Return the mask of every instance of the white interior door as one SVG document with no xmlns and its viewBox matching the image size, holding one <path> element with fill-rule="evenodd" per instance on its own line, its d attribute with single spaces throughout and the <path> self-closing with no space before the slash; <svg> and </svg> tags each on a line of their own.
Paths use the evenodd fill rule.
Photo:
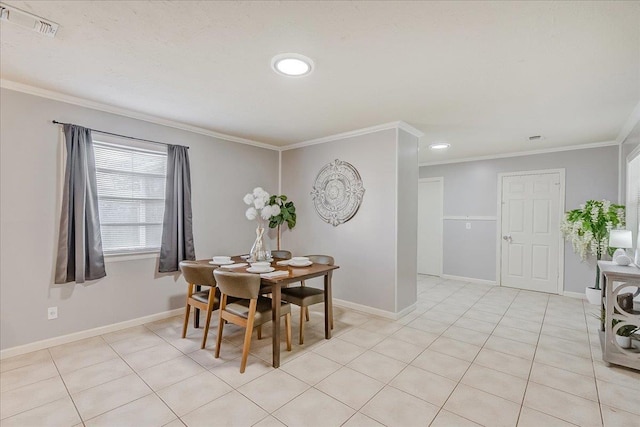
<svg viewBox="0 0 640 427">
<path fill-rule="evenodd" d="M 560 172 L 549 173 L 510 175 L 501 176 L 501 285 L 511 287 L 550 293 L 559 293 L 559 269 L 560 237 L 559 224 L 562 213 L 561 196 L 564 200 Z"/>
<path fill-rule="evenodd" d="M 432 178 L 428 179 L 420 180 L 418 194 L 418 256 L 417 265 L 419 274 L 442 275 L 442 262 L 443 208 L 443 178 Z"/>
</svg>

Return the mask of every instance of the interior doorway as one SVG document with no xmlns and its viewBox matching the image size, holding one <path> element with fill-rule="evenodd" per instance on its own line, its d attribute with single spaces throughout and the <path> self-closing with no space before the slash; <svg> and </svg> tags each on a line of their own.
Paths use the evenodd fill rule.
<svg viewBox="0 0 640 427">
<path fill-rule="evenodd" d="M 564 213 L 564 170 L 532 171 L 499 174 L 499 220 L 498 229 L 500 233 L 498 237 L 499 255 L 499 285 L 529 290 L 559 294 L 563 291 L 563 252 L 564 246 L 559 228 L 561 219 Z"/>
<path fill-rule="evenodd" d="M 417 249 L 418 247 L 417 265 L 418 273 L 438 276 L 442 276 L 443 244 L 443 177 L 427 178 L 419 180 L 418 193 L 418 230 Z"/>
</svg>

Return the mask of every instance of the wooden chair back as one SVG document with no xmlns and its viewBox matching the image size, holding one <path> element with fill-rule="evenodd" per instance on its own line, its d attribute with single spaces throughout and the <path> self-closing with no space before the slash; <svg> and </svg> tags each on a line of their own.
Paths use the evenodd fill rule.
<svg viewBox="0 0 640 427">
<path fill-rule="evenodd" d="M 259 295 L 261 277 L 259 275 L 247 273 L 237 273 L 225 271 L 218 269 L 214 271 L 214 278 L 222 294 L 243 299 L 257 299 Z"/>
<path fill-rule="evenodd" d="M 284 259 L 291 259 L 293 254 L 289 251 L 285 250 L 275 250 L 270 252 L 273 258 Z"/>
</svg>

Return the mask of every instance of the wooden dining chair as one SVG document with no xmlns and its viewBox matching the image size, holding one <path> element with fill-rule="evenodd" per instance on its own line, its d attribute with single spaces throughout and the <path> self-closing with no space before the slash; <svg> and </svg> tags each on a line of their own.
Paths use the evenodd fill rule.
<svg viewBox="0 0 640 427">
<path fill-rule="evenodd" d="M 246 328 L 240 369 L 240 373 L 244 373 L 250 348 L 253 329 L 272 320 L 272 299 L 260 295 L 260 285 L 261 279 L 259 275 L 246 273 L 237 273 L 215 270 L 214 276 L 221 293 L 221 299 L 219 315 L 219 321 L 215 357 L 219 359 L 224 323 L 227 321 Z M 285 323 L 287 350 L 291 352 L 291 306 L 287 303 L 282 301 L 280 309 L 281 316 L 285 316 Z M 227 304 L 228 297 L 235 297 L 241 299 Z"/>
<path fill-rule="evenodd" d="M 306 287 L 303 279 L 300 286 L 281 288 L 281 296 L 282 300 L 300 306 L 299 344 L 303 345 L 305 317 L 308 322 L 309 318 L 308 306 L 324 302 L 324 290 L 307 286 Z M 308 255 L 309 260 L 316 264 L 329 265 L 334 265 L 334 258 L 327 255 Z M 333 318 L 329 319 L 331 329 L 333 329 Z M 332 304 L 332 301 L 327 301 L 327 304 Z M 332 313 L 331 309 L 329 312 Z"/>
<path fill-rule="evenodd" d="M 287 260 L 292 258 L 292 252 L 285 250 L 275 250 L 271 252 L 272 258 L 282 260 Z M 262 286 L 260 293 L 269 296 L 271 293 L 271 286 Z M 260 327 L 258 327 L 258 339 L 261 339 L 261 332 L 262 332 Z"/>
<path fill-rule="evenodd" d="M 193 261 L 181 261 L 179 264 L 183 275 L 188 284 L 186 300 L 185 314 L 182 335 L 185 339 L 187 330 L 191 308 L 192 307 L 202 310 L 207 314 L 201 348 L 205 349 L 212 311 L 219 307 L 219 292 L 216 287 L 216 283 L 213 272 L 216 267 L 212 265 L 203 264 Z M 203 286 L 207 288 L 202 291 L 195 291 L 196 286 Z"/>
<path fill-rule="evenodd" d="M 273 258 L 277 258 L 283 260 L 287 260 L 292 258 L 292 254 L 290 251 L 284 250 L 273 250 L 275 251 L 271 251 L 271 255 Z"/>
</svg>

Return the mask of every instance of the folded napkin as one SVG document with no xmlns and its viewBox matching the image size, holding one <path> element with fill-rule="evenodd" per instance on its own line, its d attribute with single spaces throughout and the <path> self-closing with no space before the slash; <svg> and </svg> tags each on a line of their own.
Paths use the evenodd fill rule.
<svg viewBox="0 0 640 427">
<path fill-rule="evenodd" d="M 290 272 L 282 270 L 278 270 L 273 272 L 260 274 L 261 277 L 266 278 L 271 278 L 283 276 L 288 276 Z"/>
<path fill-rule="evenodd" d="M 248 264 L 246 263 L 236 263 L 234 264 L 221 266 L 221 268 L 228 268 L 232 269 L 247 266 Z"/>
<path fill-rule="evenodd" d="M 280 266 L 287 266 L 289 264 L 290 260 L 281 260 L 283 261 L 278 261 L 276 264 Z"/>
</svg>

